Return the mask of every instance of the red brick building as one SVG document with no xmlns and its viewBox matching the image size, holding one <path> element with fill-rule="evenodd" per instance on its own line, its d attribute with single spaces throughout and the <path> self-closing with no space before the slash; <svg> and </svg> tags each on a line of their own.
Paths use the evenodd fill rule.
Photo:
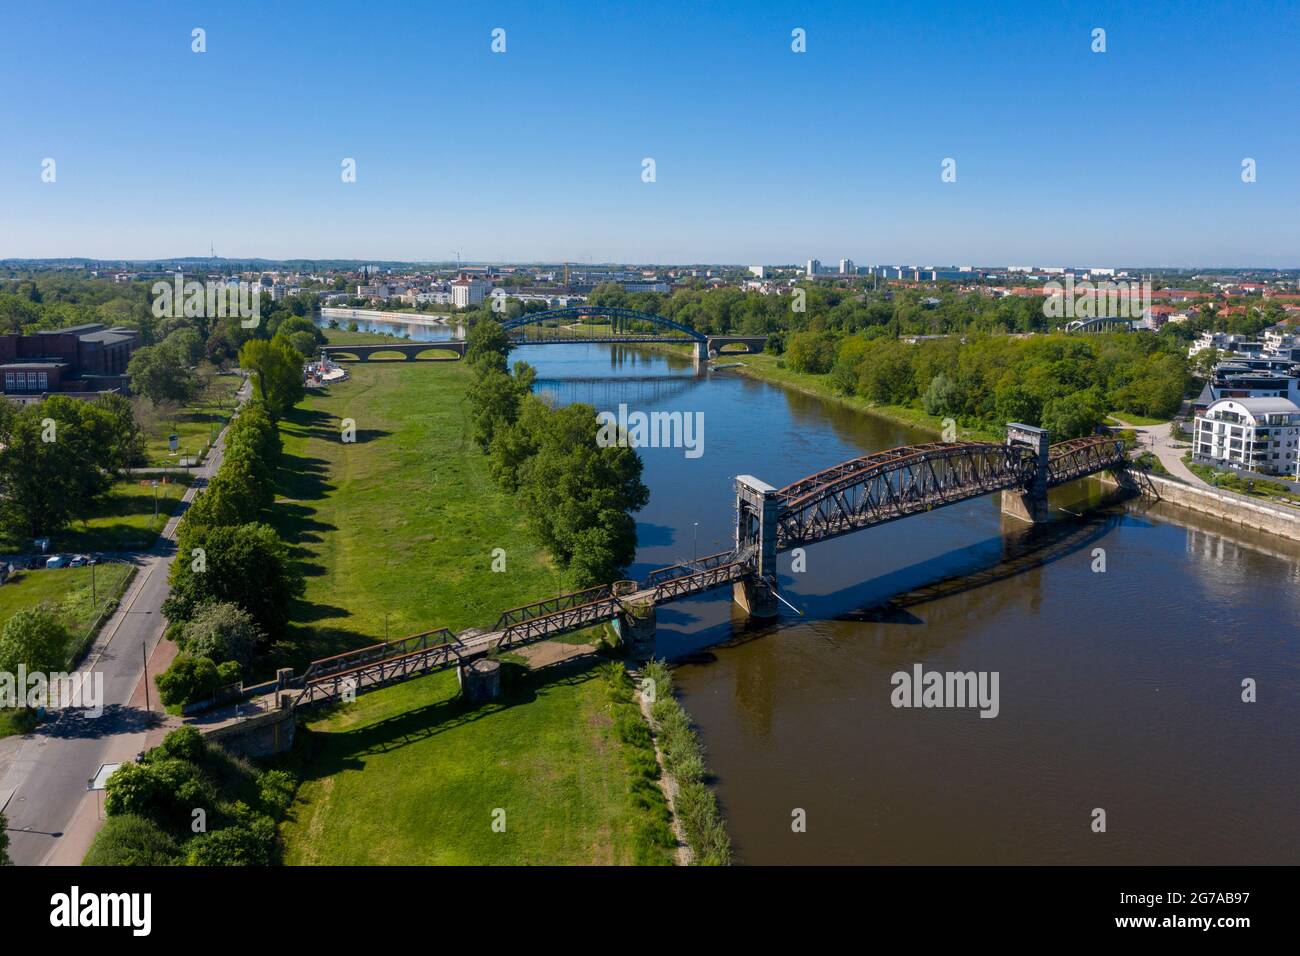
<svg viewBox="0 0 1300 956">
<path fill-rule="evenodd" d="M 0 334 L 0 387 L 7 398 L 19 401 L 37 400 L 53 393 L 84 394 L 121 390 L 127 386 L 126 368 L 131 355 L 140 344 L 138 329 L 108 328 L 102 324 L 91 324 L 27 334 Z"/>
</svg>

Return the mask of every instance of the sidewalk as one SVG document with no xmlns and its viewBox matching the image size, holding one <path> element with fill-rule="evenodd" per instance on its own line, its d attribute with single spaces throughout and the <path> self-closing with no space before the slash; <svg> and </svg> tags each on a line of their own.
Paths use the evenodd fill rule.
<svg viewBox="0 0 1300 956">
<path fill-rule="evenodd" d="M 1172 436 L 1172 421 L 1152 426 L 1124 426 L 1131 428 L 1138 436 L 1139 450 L 1152 452 L 1171 475 L 1195 487 L 1206 489 L 1211 486 L 1189 469 L 1182 459 L 1188 448 L 1186 444 L 1179 442 L 1182 447 L 1176 447 Z"/>
</svg>

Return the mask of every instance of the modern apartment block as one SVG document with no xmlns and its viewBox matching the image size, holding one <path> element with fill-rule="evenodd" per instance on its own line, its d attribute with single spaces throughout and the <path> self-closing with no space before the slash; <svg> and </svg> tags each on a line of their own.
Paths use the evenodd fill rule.
<svg viewBox="0 0 1300 956">
<path fill-rule="evenodd" d="M 140 345 L 139 330 L 124 328 L 108 328 L 102 324 L 93 323 L 29 334 L 12 333 L 0 335 L 0 379 L 5 397 L 18 402 L 38 401 L 49 394 L 60 393 L 88 395 L 125 388 L 127 384 L 126 369 L 131 355 Z"/>
<path fill-rule="evenodd" d="M 1209 464 L 1222 465 L 1265 474 L 1291 477 L 1297 473 L 1297 447 L 1300 442 L 1300 406 L 1285 398 L 1239 398 L 1218 400 L 1196 417 L 1194 432 L 1194 459 Z"/>
</svg>

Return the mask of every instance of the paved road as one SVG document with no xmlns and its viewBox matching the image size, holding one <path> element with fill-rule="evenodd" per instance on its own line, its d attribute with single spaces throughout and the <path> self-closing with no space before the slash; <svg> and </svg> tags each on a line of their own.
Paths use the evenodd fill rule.
<svg viewBox="0 0 1300 956">
<path fill-rule="evenodd" d="M 27 737 L 6 740 L 0 771 L 0 805 L 8 819 L 11 857 L 16 864 L 79 865 L 99 826 L 101 793 L 88 793 L 86 786 L 102 764 L 131 760 L 145 747 L 146 733 L 162 713 L 155 694 L 151 697 L 152 712 L 144 707 L 142 678 L 146 655 L 152 656 L 166 626 L 159 609 L 168 592 L 167 580 L 180 514 L 169 520 L 156 546 L 139 560 L 137 574 L 120 607 L 101 632 L 80 670 L 104 674 L 104 713 L 97 719 L 86 718 L 80 711 L 68 710 Z M 188 503 L 221 463 L 224 446 L 224 430 L 203 467 L 194 470 L 195 483 L 182 499 Z M 241 401 L 248 394 L 247 382 L 240 390 Z"/>
<path fill-rule="evenodd" d="M 1175 443 L 1171 436 L 1172 423 L 1168 422 L 1151 426 L 1129 426 L 1137 433 L 1142 450 L 1150 450 L 1171 474 L 1196 487 L 1205 488 L 1211 487 L 1187 467 L 1182 458 L 1188 449 L 1188 444 L 1184 442 Z"/>
</svg>

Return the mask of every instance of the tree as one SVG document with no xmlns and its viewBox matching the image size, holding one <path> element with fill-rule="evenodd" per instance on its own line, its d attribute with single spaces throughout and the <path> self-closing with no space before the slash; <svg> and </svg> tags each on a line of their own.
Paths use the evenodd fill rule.
<svg viewBox="0 0 1300 956">
<path fill-rule="evenodd" d="M 926 413 L 932 415 L 942 415 L 957 411 L 958 388 L 944 373 L 939 373 L 933 377 L 928 388 L 922 398 L 922 404 Z"/>
<path fill-rule="evenodd" d="M 30 672 L 54 673 L 62 671 L 66 667 L 71 634 L 49 607 L 39 606 L 19 610 L 9 619 L 0 635 L 0 672 L 15 673 L 20 665 Z"/>
<path fill-rule="evenodd" d="M 109 491 L 114 473 L 127 465 L 120 422 L 101 405 L 56 394 L 42 402 L 26 405 L 19 409 L 0 402 L 0 523 L 24 536 L 59 531 L 75 516 L 84 515 L 91 504 Z"/>
<path fill-rule="evenodd" d="M 569 568 L 577 586 L 605 582 L 616 578 L 635 556 L 636 540 L 635 523 L 627 513 L 645 507 L 650 493 L 641 480 L 642 462 L 635 449 L 621 445 L 599 446 L 596 439 L 599 428 L 594 409 L 581 403 L 552 411 L 538 422 L 537 451 L 519 469 L 520 491 L 534 529 L 562 566 Z"/>
<path fill-rule="evenodd" d="M 13 865 L 8 853 L 9 838 L 7 831 L 7 820 L 3 812 L 0 812 L 0 866 L 4 866 Z"/>
<path fill-rule="evenodd" d="M 270 635 L 279 635 L 288 622 L 291 601 L 303 592 L 302 576 L 290 560 L 287 548 L 269 525 L 258 523 L 229 526 L 192 525 L 184 521 L 178 536 L 178 557 L 172 564 L 169 577 L 170 593 L 163 605 L 163 613 L 171 622 L 191 620 L 200 606 L 209 602 L 233 603 L 247 611 L 262 630 Z"/>
<path fill-rule="evenodd" d="M 508 369 L 507 358 L 512 345 L 501 325 L 488 313 L 471 321 L 467 333 L 465 359 L 473 366 L 486 365 L 503 373 Z"/>
<path fill-rule="evenodd" d="M 529 392 L 535 377 L 533 369 L 525 363 L 516 363 L 514 376 L 502 371 L 493 362 L 484 362 L 480 367 L 478 374 L 468 393 L 475 441 L 485 450 L 489 447 L 497 430 L 508 427 L 514 423 L 518 416 L 521 401 Z"/>
<path fill-rule="evenodd" d="M 197 390 L 197 380 L 189 362 L 183 358 L 175 343 L 169 344 L 170 339 L 163 343 L 138 349 L 131 357 L 127 369 L 133 391 L 147 397 L 156 405 L 166 402 L 184 403 L 190 400 Z"/>
<path fill-rule="evenodd" d="M 1053 441 L 1061 441 L 1091 435 L 1106 416 L 1105 406 L 1092 391 L 1084 391 L 1050 399 L 1044 406 L 1042 417 L 1042 427 L 1048 430 Z"/>
<path fill-rule="evenodd" d="M 199 607 L 192 619 L 183 625 L 180 645 L 186 653 L 196 657 L 204 657 L 216 662 L 234 661 L 242 665 L 248 664 L 259 646 L 265 639 L 265 635 L 248 612 L 233 603 L 208 603 Z"/>
<path fill-rule="evenodd" d="M 253 376 L 256 394 L 273 420 L 277 420 L 305 396 L 302 369 L 302 357 L 287 339 L 278 337 L 272 340 L 251 339 L 242 346 L 239 353 L 239 365 Z"/>
</svg>

